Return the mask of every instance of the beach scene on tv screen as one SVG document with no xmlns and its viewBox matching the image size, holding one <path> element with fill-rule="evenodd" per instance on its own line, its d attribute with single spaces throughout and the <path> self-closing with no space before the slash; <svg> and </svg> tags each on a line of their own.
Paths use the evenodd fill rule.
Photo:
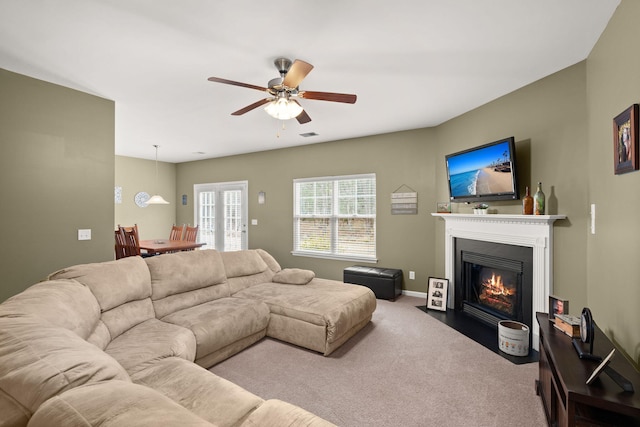
<svg viewBox="0 0 640 427">
<path fill-rule="evenodd" d="M 470 152 L 452 156 L 447 159 L 452 197 L 458 197 L 508 193 L 514 191 L 511 171 L 512 165 L 512 160 L 510 156 L 509 141 L 501 143 Z"/>
</svg>

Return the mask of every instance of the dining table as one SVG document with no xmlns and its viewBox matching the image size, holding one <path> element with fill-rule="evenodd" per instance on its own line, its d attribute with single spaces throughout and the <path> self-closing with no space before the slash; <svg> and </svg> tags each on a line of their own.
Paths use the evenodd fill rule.
<svg viewBox="0 0 640 427">
<path fill-rule="evenodd" d="M 149 254 L 160 254 L 170 252 L 186 251 L 200 248 L 207 243 L 194 242 L 182 240 L 158 239 L 152 239 L 150 240 L 140 240 L 140 249 L 145 251 Z"/>
</svg>

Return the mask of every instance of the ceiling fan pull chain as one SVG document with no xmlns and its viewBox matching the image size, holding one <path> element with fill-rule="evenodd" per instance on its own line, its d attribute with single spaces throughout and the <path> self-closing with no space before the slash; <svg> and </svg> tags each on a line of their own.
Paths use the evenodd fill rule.
<svg viewBox="0 0 640 427">
<path fill-rule="evenodd" d="M 280 130 L 285 131 L 286 129 L 286 122 L 283 120 L 281 120 L 282 125 L 281 128 L 279 126 L 276 135 L 277 138 L 281 137 L 280 136 Z"/>
</svg>

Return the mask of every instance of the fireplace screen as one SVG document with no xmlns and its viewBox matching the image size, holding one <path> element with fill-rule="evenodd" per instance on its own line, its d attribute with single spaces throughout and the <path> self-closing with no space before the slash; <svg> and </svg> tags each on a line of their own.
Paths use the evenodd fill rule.
<svg viewBox="0 0 640 427">
<path fill-rule="evenodd" d="M 477 304 L 483 308 L 496 312 L 510 319 L 516 318 L 519 297 L 518 292 L 519 273 L 502 269 L 475 264 L 472 264 L 470 269 L 468 302 Z"/>
<path fill-rule="evenodd" d="M 510 320 L 523 321 L 524 300 L 523 295 L 523 262 L 519 260 L 508 258 L 508 252 L 502 255 L 493 254 L 489 255 L 474 252 L 462 251 L 462 273 L 461 278 L 462 290 L 462 310 L 486 323 L 496 325 L 499 320 Z"/>
<path fill-rule="evenodd" d="M 515 320 L 532 327 L 533 261 L 533 248 L 478 240 L 455 238 L 454 305 L 455 310 L 463 312 L 473 319 L 497 328 L 498 322 L 502 320 Z"/>
</svg>

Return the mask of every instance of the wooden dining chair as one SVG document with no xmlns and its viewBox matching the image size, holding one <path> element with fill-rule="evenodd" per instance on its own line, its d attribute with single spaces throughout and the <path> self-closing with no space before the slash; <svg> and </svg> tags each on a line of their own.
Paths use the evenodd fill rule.
<svg viewBox="0 0 640 427">
<path fill-rule="evenodd" d="M 139 239 L 139 233 L 137 224 L 135 224 L 132 226 L 124 226 L 124 227 L 119 224 L 118 223 L 118 228 L 124 229 L 127 232 L 131 232 L 131 231 L 135 232 L 137 238 Z"/>
<path fill-rule="evenodd" d="M 123 234 L 122 230 L 120 226 L 115 232 L 115 258 L 120 259 L 126 257 L 126 245 L 124 233 Z"/>
<path fill-rule="evenodd" d="M 125 250 L 126 256 L 138 256 L 142 254 L 140 249 L 137 229 L 137 225 L 133 227 L 122 227 L 121 229 L 124 237 L 125 245 Z"/>
<path fill-rule="evenodd" d="M 169 239 L 172 240 L 182 240 L 184 231 L 185 229 L 185 225 L 183 224 L 184 225 L 180 226 L 173 225 L 171 230 Z"/>
<path fill-rule="evenodd" d="M 191 226 L 186 226 L 185 228 L 185 232 L 183 236 L 183 240 L 191 242 L 196 242 L 198 231 L 198 227 L 200 226 L 189 227 Z"/>
<path fill-rule="evenodd" d="M 124 227 L 118 226 L 121 234 L 121 239 L 124 244 L 124 257 L 135 256 L 139 256 L 146 257 L 151 255 L 146 253 L 142 253 L 140 247 L 139 233 L 137 224 L 133 224 L 135 225 L 131 227 Z"/>
</svg>

